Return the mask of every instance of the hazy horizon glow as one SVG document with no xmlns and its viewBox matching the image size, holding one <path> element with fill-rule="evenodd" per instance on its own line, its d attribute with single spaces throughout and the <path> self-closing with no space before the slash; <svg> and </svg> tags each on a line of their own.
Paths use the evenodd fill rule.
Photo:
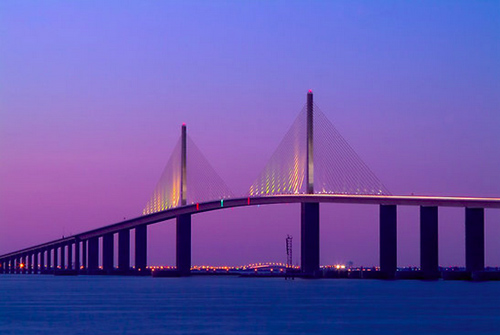
<svg viewBox="0 0 500 335">
<path fill-rule="evenodd" d="M 409 3 L 396 1 L 316 2 L 277 1 L 272 3 L 242 2 L 100 2 L 17 1 L 0 3 L 0 254 L 141 215 L 177 141 L 182 123 L 187 124 L 190 137 L 235 194 L 245 194 L 262 170 L 304 104 L 307 91 L 312 88 L 316 104 L 392 194 L 500 197 L 500 2 L 432 1 Z M 294 235 L 294 260 L 299 262 L 300 205 L 291 204 L 222 210 L 193 217 L 193 264 L 232 265 L 285 260 L 285 236 Z M 353 261 L 355 265 L 378 265 L 378 206 L 322 204 L 321 209 L 321 264 L 333 264 Z M 439 208 L 440 265 L 464 265 L 464 209 Z M 401 206 L 398 210 L 398 266 L 419 265 L 418 208 Z M 175 261 L 175 227 L 172 221 L 152 226 L 149 230 L 149 265 L 174 265 Z M 486 210 L 486 265 L 500 266 L 500 210 Z"/>
</svg>

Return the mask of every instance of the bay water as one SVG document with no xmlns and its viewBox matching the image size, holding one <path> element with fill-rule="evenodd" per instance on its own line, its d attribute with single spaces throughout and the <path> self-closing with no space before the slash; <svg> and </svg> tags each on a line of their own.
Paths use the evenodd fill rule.
<svg viewBox="0 0 500 335">
<path fill-rule="evenodd" d="M 281 278 L 246 278 L 219 276 L 194 276 L 186 278 L 167 278 L 104 276 L 59 277 L 47 275 L 0 275 L 0 334 L 20 335 L 25 334 L 444 334 L 500 334 L 500 282 L 429 281 L 407 280 L 392 281 L 376 280 L 330 279 L 309 280 L 305 279 L 285 280 Z"/>
</svg>

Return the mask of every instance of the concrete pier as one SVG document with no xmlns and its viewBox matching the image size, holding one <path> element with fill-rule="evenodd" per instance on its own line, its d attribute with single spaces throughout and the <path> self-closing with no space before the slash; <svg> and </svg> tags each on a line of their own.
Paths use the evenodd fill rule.
<svg viewBox="0 0 500 335">
<path fill-rule="evenodd" d="M 312 276 L 318 276 L 320 268 L 319 269 L 320 247 L 319 243 L 320 238 L 319 227 L 319 203 L 301 203 L 301 268 L 303 273 Z"/>
<path fill-rule="evenodd" d="M 439 277 L 438 248 L 438 206 L 420 206 L 420 265 L 423 276 L 430 279 Z"/>
<path fill-rule="evenodd" d="M 135 269 L 138 271 L 142 271 L 146 270 L 147 264 L 147 225 L 143 225 L 135 228 Z"/>
<path fill-rule="evenodd" d="M 484 244 L 484 208 L 465 208 L 465 226 L 466 258 L 466 271 L 472 272 L 484 270 L 485 259 Z"/>
<path fill-rule="evenodd" d="M 68 270 L 72 270 L 73 268 L 73 243 L 71 242 L 69 242 L 67 246 L 67 256 L 68 254 L 67 263 L 67 268 Z"/>
<path fill-rule="evenodd" d="M 87 270 L 88 269 L 87 258 L 87 240 L 82 240 L 82 262 L 81 264 L 83 268 L 83 270 Z"/>
<path fill-rule="evenodd" d="M 20 265 L 22 265 L 21 270 L 21 272 L 19 273 L 26 274 L 26 255 L 22 255 L 20 258 Z"/>
<path fill-rule="evenodd" d="M 38 250 L 33 252 L 32 270 L 31 270 L 33 274 L 38 274 L 39 272 L 39 257 L 40 253 Z"/>
<path fill-rule="evenodd" d="M 185 214 L 177 217 L 176 228 L 176 261 L 177 269 L 181 276 L 186 276 L 190 274 L 191 262 L 191 214 Z"/>
<path fill-rule="evenodd" d="M 114 238 L 112 233 L 108 233 L 103 236 L 103 246 L 102 259 L 103 269 L 108 272 L 113 270 L 114 256 Z"/>
<path fill-rule="evenodd" d="M 66 246 L 67 245 L 63 244 L 60 246 L 61 254 L 61 261 L 60 259 L 61 266 L 61 270 L 65 270 L 66 268 Z"/>
<path fill-rule="evenodd" d="M 45 256 L 46 250 L 44 249 L 43 248 L 40 252 L 40 263 L 39 267 L 40 273 L 44 273 L 46 269 L 45 268 Z"/>
<path fill-rule="evenodd" d="M 397 268 L 397 205 L 380 205 L 380 270 L 384 277 L 390 279 L 394 278 Z"/>
<path fill-rule="evenodd" d="M 32 260 L 32 256 L 31 254 L 27 254 L 26 256 L 25 254 L 25 269 L 24 273 L 30 274 L 31 272 Z"/>
<path fill-rule="evenodd" d="M 59 266 L 59 248 L 57 245 L 53 250 L 53 266 L 54 270 L 57 270 Z"/>
<path fill-rule="evenodd" d="M 80 241 L 78 240 L 76 240 L 75 247 L 75 255 L 74 264 L 74 268 L 78 273 L 80 270 Z"/>
<path fill-rule="evenodd" d="M 128 272 L 130 268 L 130 229 L 125 229 L 118 232 L 118 267 L 120 271 L 124 272 Z"/>
<path fill-rule="evenodd" d="M 46 270 L 47 272 L 52 270 L 52 250 L 51 248 L 47 248 L 46 251 Z"/>
<path fill-rule="evenodd" d="M 98 270 L 99 266 L 99 238 L 97 237 L 93 237 L 89 239 L 88 240 L 88 268 L 89 272 L 96 271 Z"/>
</svg>

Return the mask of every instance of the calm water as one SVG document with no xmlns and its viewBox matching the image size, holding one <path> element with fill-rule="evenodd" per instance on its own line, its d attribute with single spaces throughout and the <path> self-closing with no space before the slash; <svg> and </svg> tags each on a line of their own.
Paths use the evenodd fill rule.
<svg viewBox="0 0 500 335">
<path fill-rule="evenodd" d="M 155 278 L 96 276 L 62 277 L 27 275 L 0 275 L 0 334 L 244 334 L 307 334 L 311 333 L 330 334 L 440 334 L 444 333 L 463 334 L 500 334 L 500 282 L 441 282 L 356 280 L 295 280 L 223 277 Z"/>
</svg>

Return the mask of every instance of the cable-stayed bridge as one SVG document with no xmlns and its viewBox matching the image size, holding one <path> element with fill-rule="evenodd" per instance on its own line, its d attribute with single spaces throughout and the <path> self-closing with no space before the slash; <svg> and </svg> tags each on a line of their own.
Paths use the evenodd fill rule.
<svg viewBox="0 0 500 335">
<path fill-rule="evenodd" d="M 479 272 L 484 269 L 484 208 L 500 208 L 500 198 L 400 196 L 392 195 L 388 190 L 343 138 L 326 116 L 313 102 L 313 93 L 308 91 L 306 104 L 263 169 L 249 188 L 247 194 L 236 196 L 216 172 L 188 134 L 186 125 L 182 125 L 181 135 L 151 196 L 139 217 L 16 251 L 0 256 L 0 273 L 48 273 L 61 270 L 90 274 L 101 273 L 144 273 L 147 268 L 147 225 L 176 219 L 176 266 L 179 275 L 189 275 L 191 266 L 191 217 L 204 212 L 236 207 L 288 203 L 301 203 L 301 270 L 305 275 L 317 276 L 320 268 L 319 247 L 320 232 L 319 203 L 342 203 L 375 204 L 380 206 L 380 272 L 387 278 L 393 278 L 397 269 L 397 205 L 420 206 L 420 256 L 422 273 L 429 278 L 436 277 L 439 269 L 438 256 L 438 207 L 465 207 L 466 255 L 466 271 Z M 135 229 L 135 268 L 130 267 L 130 231 Z M 114 267 L 114 234 L 118 234 L 118 269 Z"/>
</svg>

